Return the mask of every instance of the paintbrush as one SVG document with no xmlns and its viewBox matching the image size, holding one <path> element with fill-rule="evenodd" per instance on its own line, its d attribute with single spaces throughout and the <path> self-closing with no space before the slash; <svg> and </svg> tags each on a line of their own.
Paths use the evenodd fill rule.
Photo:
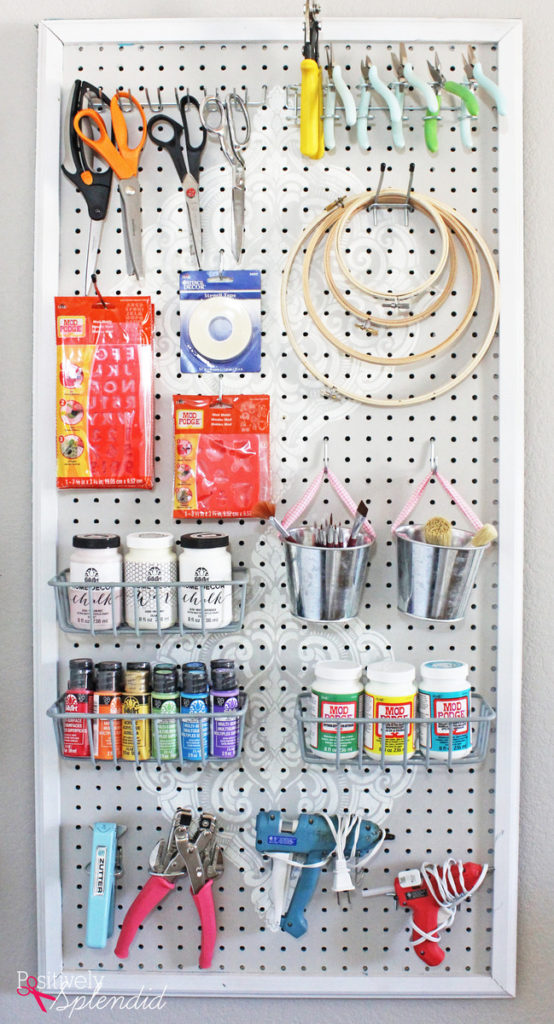
<svg viewBox="0 0 554 1024">
<path fill-rule="evenodd" d="M 356 511 L 356 515 L 352 526 L 349 538 L 347 543 L 347 547 L 355 546 L 357 537 L 361 530 L 364 522 L 366 520 L 368 509 L 367 505 L 361 500 Z"/>
</svg>

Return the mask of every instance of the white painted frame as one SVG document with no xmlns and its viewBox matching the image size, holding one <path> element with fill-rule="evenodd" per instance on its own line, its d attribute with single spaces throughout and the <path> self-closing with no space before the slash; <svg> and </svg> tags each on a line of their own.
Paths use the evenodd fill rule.
<svg viewBox="0 0 554 1024">
<path fill-rule="evenodd" d="M 377 41 L 391 40 L 451 42 L 471 40 L 498 45 L 498 79 L 509 109 L 509 130 L 498 131 L 499 231 L 499 267 L 502 291 L 500 334 L 504 368 L 500 380 L 500 417 L 499 516 L 500 522 L 499 567 L 497 739 L 492 976 L 357 979 L 287 977 L 287 995 L 298 997 L 486 997 L 515 995 L 516 964 L 523 535 L 523 234 L 521 67 L 521 25 L 520 21 L 457 19 L 325 19 L 326 36 L 341 41 L 364 36 Z M 55 992 L 70 981 L 82 991 L 92 990 L 88 971 L 72 972 L 71 979 L 63 977 L 62 928 L 59 838 L 59 763 L 52 728 L 44 712 L 46 694 L 51 704 L 56 694 L 57 631 L 53 601 L 45 582 L 55 573 L 57 533 L 54 444 L 55 428 L 54 407 L 44 381 L 53 380 L 52 300 L 58 288 L 60 107 L 64 45 L 93 43 L 246 40 L 301 41 L 301 19 L 235 19 L 62 20 L 41 22 L 39 32 L 35 239 L 33 508 L 34 512 L 34 640 L 38 973 L 45 978 L 45 988 Z M 278 979 L 262 975 L 133 975 L 122 972 L 104 973 L 104 993 L 130 994 L 140 991 L 170 995 L 279 996 L 284 990 Z"/>
</svg>

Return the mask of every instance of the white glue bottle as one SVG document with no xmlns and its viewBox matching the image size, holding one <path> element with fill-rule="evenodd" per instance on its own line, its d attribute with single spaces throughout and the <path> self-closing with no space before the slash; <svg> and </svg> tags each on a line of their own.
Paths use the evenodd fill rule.
<svg viewBox="0 0 554 1024">
<path fill-rule="evenodd" d="M 467 678 L 469 665 L 452 659 L 423 662 L 420 670 L 422 679 L 419 686 L 418 713 L 421 718 L 468 719 L 471 708 L 471 691 Z M 440 760 L 449 760 L 450 731 L 452 734 L 452 760 L 458 760 L 470 753 L 472 744 L 470 723 L 466 721 L 454 726 L 443 725 L 439 722 L 420 725 L 420 747 L 424 752 L 429 748 L 430 758 Z"/>
<path fill-rule="evenodd" d="M 365 701 L 364 716 L 368 718 L 382 720 L 366 724 L 364 734 L 364 750 L 371 759 L 380 760 L 383 738 L 386 760 L 403 760 L 405 756 L 410 759 L 415 752 L 416 742 L 416 725 L 412 722 L 408 725 L 402 725 L 403 721 L 414 718 L 417 690 L 415 682 L 415 668 L 411 664 L 392 660 L 384 660 L 367 665 L 367 681 L 365 687 Z"/>
</svg>

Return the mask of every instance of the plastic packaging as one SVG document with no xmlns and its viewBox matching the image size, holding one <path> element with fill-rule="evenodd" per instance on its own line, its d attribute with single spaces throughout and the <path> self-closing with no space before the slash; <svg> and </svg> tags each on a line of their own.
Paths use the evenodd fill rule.
<svg viewBox="0 0 554 1024">
<path fill-rule="evenodd" d="M 102 304 L 96 297 L 71 296 L 55 300 L 57 352 L 57 391 L 56 418 L 57 484 L 59 488 L 90 487 L 151 488 L 153 473 L 153 357 L 152 340 L 154 312 L 150 298 L 137 296 L 106 298 Z"/>
<path fill-rule="evenodd" d="M 270 498 L 269 415 L 270 399 L 265 395 L 226 395 L 220 400 L 212 396 L 178 395 L 173 397 L 175 442 L 173 517 L 177 519 L 198 518 L 266 518 L 274 513 L 275 507 Z"/>
<path fill-rule="evenodd" d="M 120 550 L 120 537 L 116 534 L 83 534 L 73 536 L 73 548 L 71 553 L 69 578 L 71 583 L 114 583 L 122 580 L 122 558 Z M 80 629 L 90 629 L 92 625 L 96 629 L 110 629 L 122 623 L 122 608 L 121 589 L 100 586 L 70 588 L 68 593 L 71 624 Z"/>
<path fill-rule="evenodd" d="M 360 708 L 363 685 L 361 681 L 362 667 L 350 661 L 330 661 L 317 662 L 314 669 L 315 679 L 311 687 L 312 696 L 310 714 L 316 717 L 328 718 L 330 722 L 314 723 L 311 727 L 310 746 L 323 758 L 335 761 L 337 745 L 337 727 L 333 722 L 339 721 L 343 722 L 360 717 Z M 350 759 L 356 756 L 358 749 L 359 726 L 356 722 L 341 729 L 340 742 L 340 760 Z"/>
<path fill-rule="evenodd" d="M 130 583 L 169 582 L 174 583 L 177 579 L 177 557 L 173 548 L 174 540 L 172 534 L 160 532 L 129 533 L 126 540 L 128 549 L 124 559 L 124 567 L 125 581 Z M 174 625 L 177 619 L 177 599 L 175 587 L 149 587 L 127 588 L 125 605 L 127 622 L 131 627 L 146 630 L 166 629 Z"/>
<path fill-rule="evenodd" d="M 202 271 L 187 271 L 180 274 L 180 319 L 181 371 L 191 373 L 214 372 L 259 372 L 261 368 L 261 275 L 259 270 L 232 270 L 220 274 Z"/>
<path fill-rule="evenodd" d="M 471 710 L 471 690 L 467 680 L 468 666 L 463 662 L 451 660 L 425 661 L 420 668 L 422 680 L 419 686 L 418 701 L 419 716 L 423 718 L 468 718 Z M 449 756 L 450 737 L 450 728 L 437 722 L 429 727 L 424 724 L 420 725 L 420 747 L 425 751 L 429 745 L 431 758 L 439 760 L 447 760 Z M 471 751 L 471 728 L 468 721 L 452 727 L 452 760 L 461 759 Z"/>
<path fill-rule="evenodd" d="M 414 755 L 416 742 L 415 726 L 412 722 L 407 729 L 397 727 L 403 720 L 415 717 L 417 688 L 415 684 L 415 668 L 411 664 L 390 660 L 368 664 L 365 691 L 365 702 L 364 713 L 367 718 L 384 719 L 383 725 L 379 722 L 365 726 L 364 737 L 364 751 L 373 759 L 380 759 L 384 736 L 385 755 L 387 759 L 403 760 L 405 754 L 409 758 Z"/>
<path fill-rule="evenodd" d="M 205 583 L 210 580 L 221 581 L 232 580 L 232 562 L 228 535 L 201 531 L 181 535 L 181 545 L 182 551 L 179 557 L 179 581 L 193 581 Z M 222 628 L 232 622 L 232 588 L 222 586 L 182 587 L 179 595 L 182 602 L 182 619 L 185 626 L 199 629 L 203 624 L 206 629 Z"/>
</svg>

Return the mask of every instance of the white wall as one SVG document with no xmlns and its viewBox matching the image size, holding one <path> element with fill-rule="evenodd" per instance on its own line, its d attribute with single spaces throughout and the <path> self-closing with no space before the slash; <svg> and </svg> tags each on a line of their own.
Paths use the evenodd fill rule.
<svg viewBox="0 0 554 1024">
<path fill-rule="evenodd" d="M 172 1024 L 188 1014 L 231 1024 L 259 1015 L 268 1024 L 284 1019 L 297 1024 L 316 1018 L 319 1024 L 343 1024 L 355 1013 L 359 1020 L 395 1021 L 404 1012 L 413 1024 L 493 1022 L 552 1024 L 552 968 L 554 907 L 552 878 L 553 802 L 548 765 L 554 732 L 552 688 L 554 594 L 550 548 L 550 505 L 554 503 L 554 473 L 550 446 L 554 432 L 554 344 L 551 324 L 554 313 L 553 202 L 554 135 L 552 125 L 554 6 L 542 0 L 527 0 L 525 6 L 512 0 L 476 0 L 408 3 L 391 0 L 380 9 L 364 0 L 322 0 L 323 16 L 453 16 L 524 19 L 524 107 L 525 113 L 527 485 L 524 700 L 521 841 L 519 982 L 515 1001 L 493 1001 L 352 1003 L 332 1001 L 300 1002 L 225 1000 L 176 1000 L 165 1006 L 163 1024 Z M 0 12 L 1 38 L 0 316 L 2 339 L 0 370 L 3 419 L 0 448 L 0 478 L 3 494 L 0 522 L 2 540 L 0 633 L 3 670 L 0 747 L 4 774 L 2 824 L 4 853 L 0 886 L 2 903 L 0 1020 L 36 1021 L 39 1010 L 33 998 L 16 995 L 17 971 L 36 971 L 34 882 L 30 584 L 31 580 L 31 353 L 36 37 L 35 24 L 42 18 L 184 16 L 272 15 L 302 16 L 303 0 L 282 0 L 278 6 L 253 0 L 211 0 L 206 4 L 169 0 L 99 0 L 87 6 L 66 0 L 3 0 Z M 102 1021 L 144 1019 L 143 1013 L 102 1013 Z M 97 1019 L 91 1011 L 73 1019 Z"/>
</svg>

